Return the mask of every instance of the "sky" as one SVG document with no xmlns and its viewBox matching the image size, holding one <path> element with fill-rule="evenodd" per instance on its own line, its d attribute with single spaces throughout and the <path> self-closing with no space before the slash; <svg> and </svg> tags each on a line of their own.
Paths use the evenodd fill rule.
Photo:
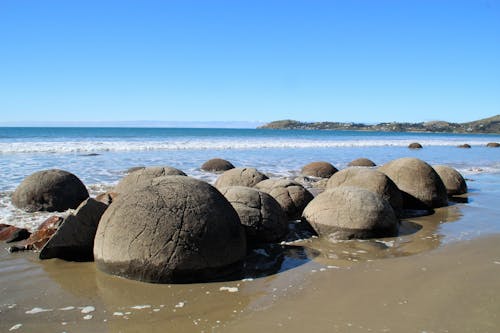
<svg viewBox="0 0 500 333">
<path fill-rule="evenodd" d="M 390 121 L 416 122 L 434 120 L 464 122 L 500 114 L 500 1 L 383 0 L 227 1 L 193 0 L 138 1 L 0 0 L 0 123 L 49 121 L 72 122 L 157 120 L 162 121 L 234 121 L 265 122 L 282 119 L 376 123 Z"/>
</svg>

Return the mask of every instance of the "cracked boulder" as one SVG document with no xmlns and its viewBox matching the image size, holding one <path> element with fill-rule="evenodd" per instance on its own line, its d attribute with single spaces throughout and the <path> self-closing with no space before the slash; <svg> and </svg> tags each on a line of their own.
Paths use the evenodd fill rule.
<svg viewBox="0 0 500 333">
<path fill-rule="evenodd" d="M 387 175 L 397 186 L 403 194 L 403 207 L 407 209 L 430 209 L 445 206 L 448 204 L 447 192 L 442 180 L 435 170 L 428 163 L 416 158 L 401 158 L 389 162 L 377 169 Z"/>
<path fill-rule="evenodd" d="M 215 187 L 219 189 L 224 187 L 233 186 L 239 186 L 252 187 L 258 183 L 263 180 L 268 179 L 268 177 L 254 168 L 235 168 L 224 172 L 221 176 L 219 176 L 215 183 Z"/>
<path fill-rule="evenodd" d="M 311 201 L 305 209 L 303 215 L 303 219 L 309 223 L 320 236 L 332 239 L 364 239 L 378 237 L 390 237 L 398 235 L 399 222 L 394 211 L 389 203 L 379 195 L 371 191 L 362 188 L 346 186 L 331 188 L 320 194 Z"/>
<path fill-rule="evenodd" d="M 351 167 L 342 170 L 334 174 L 328 181 L 327 188 L 333 188 L 341 186 L 351 186 L 364 188 L 380 195 L 391 204 L 397 215 L 401 214 L 403 206 L 403 201 L 401 192 L 391 179 L 388 176 L 381 172 L 373 169 L 362 167 Z"/>
<path fill-rule="evenodd" d="M 179 283 L 199 281 L 208 281 L 221 278 L 237 269 L 246 252 L 246 242 L 245 233 L 235 210 L 220 192 L 208 183 L 185 176 L 166 176 L 154 179 L 148 184 L 117 197 L 102 216 L 96 234 L 94 246 L 94 257 L 98 269 L 107 273 L 141 281 L 156 283 Z"/>
<path fill-rule="evenodd" d="M 166 166 L 160 167 L 159 165 L 154 167 L 147 167 L 138 169 L 130 173 L 126 176 L 120 180 L 120 181 L 115 187 L 112 192 L 118 193 L 118 194 L 130 192 L 137 188 L 142 186 L 149 182 L 150 183 L 152 179 L 159 177 L 166 176 L 171 176 L 175 175 L 186 176 L 184 172 L 178 169 L 172 167 Z"/>
<path fill-rule="evenodd" d="M 12 203 L 17 207 L 29 212 L 44 211 L 54 212 L 55 211 L 61 212 L 70 209 L 75 209 L 83 201 L 89 197 L 88 191 L 85 186 L 78 177 L 71 173 L 63 170 L 53 169 L 36 172 L 26 177 L 16 189 L 12 196 Z"/>
<path fill-rule="evenodd" d="M 282 241 L 286 235 L 288 231 L 287 219 L 279 203 L 270 195 L 253 188 L 237 186 L 221 188 L 220 191 L 232 205 L 238 214 L 240 219 L 241 224 L 245 227 L 248 243 L 255 244 Z"/>
<path fill-rule="evenodd" d="M 226 160 L 219 158 L 214 158 L 207 161 L 201 166 L 201 170 L 205 170 L 204 171 L 217 173 L 226 171 L 234 168 L 234 165 L 230 162 Z"/>
<path fill-rule="evenodd" d="M 300 219 L 303 211 L 309 202 L 313 199 L 313 195 L 303 186 L 295 181 L 284 179 L 269 179 L 260 182 L 254 186 L 255 188 L 271 195 L 281 206 L 288 219 L 293 220 Z"/>
<path fill-rule="evenodd" d="M 458 195 L 462 194 L 467 193 L 467 185 L 465 180 L 461 174 L 458 171 L 451 167 L 443 165 L 437 165 L 433 167 L 434 169 L 440 177 L 444 184 L 446 188 L 448 195 Z"/>
</svg>

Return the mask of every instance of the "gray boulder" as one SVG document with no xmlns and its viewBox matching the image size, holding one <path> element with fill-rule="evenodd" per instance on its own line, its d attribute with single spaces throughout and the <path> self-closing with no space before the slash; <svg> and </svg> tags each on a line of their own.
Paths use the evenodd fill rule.
<svg viewBox="0 0 500 333">
<path fill-rule="evenodd" d="M 95 238 L 94 256 L 98 269 L 107 273 L 131 279 L 156 283 L 167 283 L 201 281 L 211 280 L 232 272 L 246 254 L 246 244 L 245 233 L 235 210 L 220 192 L 206 182 L 183 176 L 167 176 L 154 179 L 151 183 L 119 196 L 109 207 L 101 218 Z"/>
<path fill-rule="evenodd" d="M 215 172 L 213 173 L 223 172 L 234 168 L 234 165 L 228 161 L 220 158 L 214 158 L 207 161 L 201 166 L 201 170 L 203 170 L 209 172 Z"/>
<path fill-rule="evenodd" d="M 68 215 L 62 222 L 62 223 L 41 250 L 38 258 L 45 259 L 58 258 L 69 261 L 93 261 L 93 250 L 95 234 L 101 217 L 107 208 L 107 205 L 92 198 L 89 198 L 82 203 L 73 214 Z"/>
<path fill-rule="evenodd" d="M 320 236 L 326 237 L 332 239 L 351 239 L 356 238 L 363 239 L 377 237 L 390 237 L 398 235 L 399 222 L 394 211 L 388 202 L 379 195 L 371 191 L 361 188 L 355 187 L 343 186 L 328 189 L 316 197 L 308 204 L 303 213 L 303 219 L 309 223 Z"/>
<path fill-rule="evenodd" d="M 288 219 L 293 220 L 300 218 L 304 209 L 313 198 L 313 195 L 303 186 L 297 182 L 285 179 L 270 179 L 259 182 L 254 188 L 269 194 L 279 203 Z"/>
<path fill-rule="evenodd" d="M 458 171 L 451 167 L 443 165 L 437 165 L 433 167 L 434 169 L 440 177 L 444 184 L 446 188 L 448 195 L 458 195 L 462 194 L 467 193 L 467 185 L 465 180 L 461 174 Z"/>
<path fill-rule="evenodd" d="M 382 172 L 373 169 L 362 167 L 351 167 L 342 170 L 333 175 L 328 181 L 327 188 L 332 188 L 342 186 L 351 186 L 364 188 L 380 195 L 390 203 L 397 215 L 401 214 L 403 206 L 403 202 L 402 193 L 390 178 Z"/>
<path fill-rule="evenodd" d="M 73 174 L 63 170 L 51 169 L 36 172 L 26 177 L 20 185 L 16 189 L 12 196 L 12 203 L 17 207 L 25 210 L 29 212 L 43 211 L 47 211 L 51 212 L 56 211 L 65 211 L 68 209 L 75 209 L 83 201 L 89 197 L 87 189 L 80 179 Z"/>
<path fill-rule="evenodd" d="M 254 168 L 235 168 L 224 172 L 224 173 L 219 176 L 215 183 L 215 187 L 219 189 L 224 187 L 235 186 L 239 186 L 252 187 L 258 183 L 263 180 L 268 179 L 268 177 Z"/>
<path fill-rule="evenodd" d="M 146 184 L 151 182 L 155 178 L 165 176 L 175 175 L 186 176 L 184 172 L 178 169 L 172 167 L 166 166 L 161 167 L 157 166 L 155 167 L 149 167 L 137 169 L 126 176 L 117 184 L 113 190 L 113 192 L 120 194 L 130 192 L 139 187 Z"/>
<path fill-rule="evenodd" d="M 302 168 L 301 173 L 302 175 L 323 178 L 327 178 L 331 177 L 334 173 L 338 171 L 331 163 L 322 161 L 317 161 L 319 162 L 312 162 L 306 165 Z"/>
<path fill-rule="evenodd" d="M 373 167 L 377 165 L 371 160 L 366 158 L 359 158 L 352 161 L 348 164 L 348 166 L 369 167 Z"/>
<path fill-rule="evenodd" d="M 270 195 L 253 188 L 237 186 L 221 188 L 221 192 L 231 204 L 238 214 L 242 225 L 246 228 L 247 241 L 252 244 L 275 242 L 283 240 L 288 231 L 288 226 L 287 219 L 279 203 Z"/>
<path fill-rule="evenodd" d="M 445 186 L 437 173 L 430 165 L 419 159 L 415 158 L 401 158 L 389 162 L 377 169 L 388 176 L 402 192 L 403 196 L 403 207 L 411 209 L 430 209 L 445 206 L 448 204 L 447 194 Z"/>
</svg>

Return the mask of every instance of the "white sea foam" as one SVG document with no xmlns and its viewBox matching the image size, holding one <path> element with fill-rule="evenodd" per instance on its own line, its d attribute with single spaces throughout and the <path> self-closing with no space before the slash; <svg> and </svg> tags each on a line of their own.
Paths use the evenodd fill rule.
<svg viewBox="0 0 500 333">
<path fill-rule="evenodd" d="M 456 138 L 426 139 L 396 139 L 392 138 L 376 139 L 345 139 L 341 140 L 335 139 L 300 139 L 288 138 L 284 139 L 276 138 L 221 138 L 214 138 L 209 140 L 205 139 L 164 140 L 132 141 L 121 140 L 111 141 L 71 141 L 67 142 L 55 141 L 0 142 L 0 154 L 27 153 L 79 153 L 84 154 L 106 152 L 154 151 L 159 150 L 213 150 L 287 148 L 324 148 L 347 147 L 382 147 L 387 146 L 404 147 L 417 140 L 424 146 L 455 146 L 463 141 Z M 467 141 L 472 146 L 484 146 L 489 142 L 483 139 Z"/>
</svg>

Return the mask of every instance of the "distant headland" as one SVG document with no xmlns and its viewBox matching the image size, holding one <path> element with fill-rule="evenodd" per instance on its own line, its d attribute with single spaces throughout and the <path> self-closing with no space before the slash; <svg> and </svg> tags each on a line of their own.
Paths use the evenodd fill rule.
<svg viewBox="0 0 500 333">
<path fill-rule="evenodd" d="M 387 122 L 371 125 L 361 123 L 327 122 L 303 122 L 292 120 L 281 120 L 271 122 L 259 127 L 261 129 L 285 129 L 318 130 L 340 130 L 371 131 L 394 132 L 426 132 L 449 133 L 485 133 L 500 134 L 500 114 L 495 116 L 470 122 L 462 123 L 454 123 L 443 121 L 434 121 L 414 123 Z"/>
</svg>

